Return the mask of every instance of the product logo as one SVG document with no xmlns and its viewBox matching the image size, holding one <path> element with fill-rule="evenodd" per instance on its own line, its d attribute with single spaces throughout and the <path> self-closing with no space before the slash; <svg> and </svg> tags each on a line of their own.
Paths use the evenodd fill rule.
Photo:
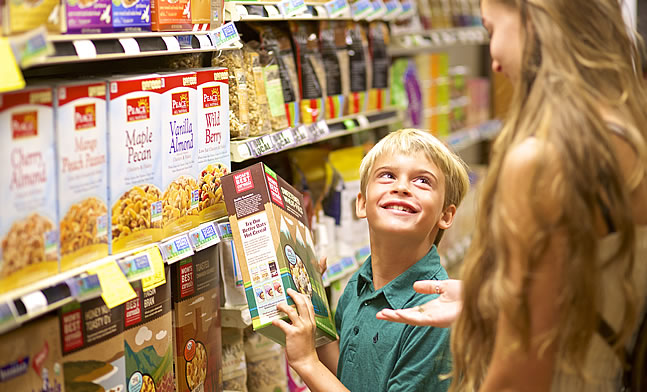
<svg viewBox="0 0 647 392">
<path fill-rule="evenodd" d="M 138 323 L 141 322 L 142 318 L 141 304 L 140 302 L 141 292 L 137 289 L 137 297 L 125 303 L 125 326 L 129 327 Z"/>
<path fill-rule="evenodd" d="M 189 92 L 181 92 L 172 94 L 172 115 L 184 114 L 189 112 Z"/>
<path fill-rule="evenodd" d="M 12 139 L 19 139 L 38 135 L 38 111 L 29 111 L 31 112 L 16 113 L 12 114 L 11 124 L 12 130 Z"/>
<path fill-rule="evenodd" d="M 220 86 L 216 86 L 212 88 L 204 89 L 203 96 L 203 107 L 204 109 L 221 106 L 221 97 Z"/>
<path fill-rule="evenodd" d="M 268 187 L 270 191 L 270 194 L 273 201 L 282 207 L 284 207 L 283 201 L 281 197 L 281 194 L 279 190 L 279 186 L 277 181 L 272 177 L 268 174 L 266 174 L 266 176 L 268 183 Z"/>
<path fill-rule="evenodd" d="M 147 95 L 143 97 L 128 99 L 126 103 L 127 122 L 130 122 L 150 119 L 150 99 Z"/>
<path fill-rule="evenodd" d="M 40 352 L 35 355 L 33 359 L 32 367 L 36 373 L 40 375 L 44 363 L 47 358 L 49 353 L 49 349 L 47 341 L 45 341 L 43 347 L 40 351 Z"/>
<path fill-rule="evenodd" d="M 0 382 L 5 382 L 14 378 L 21 376 L 26 373 L 28 369 L 29 357 L 26 356 L 8 364 L 0 368 Z"/>
<path fill-rule="evenodd" d="M 96 108 L 94 103 L 90 104 L 75 106 L 74 111 L 74 122 L 76 131 L 88 129 L 96 127 Z"/>
<path fill-rule="evenodd" d="M 237 194 L 254 188 L 254 184 L 252 178 L 250 169 L 245 171 L 234 175 L 234 181 Z"/>
<path fill-rule="evenodd" d="M 194 288 L 193 267 L 193 263 L 188 263 L 180 266 L 180 285 L 181 283 L 180 292 L 180 297 L 183 298 L 194 294 L 195 290 Z"/>
<path fill-rule="evenodd" d="M 82 346 L 83 344 L 83 336 L 82 327 L 81 310 L 77 309 L 63 315 L 62 320 L 63 349 L 64 353 L 69 352 Z"/>
</svg>

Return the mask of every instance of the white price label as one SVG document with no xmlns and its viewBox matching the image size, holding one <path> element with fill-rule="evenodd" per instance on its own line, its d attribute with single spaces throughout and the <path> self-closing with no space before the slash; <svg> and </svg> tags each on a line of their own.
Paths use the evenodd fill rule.
<svg viewBox="0 0 647 392">
<path fill-rule="evenodd" d="M 290 128 L 273 134 L 272 133 L 272 137 L 276 150 L 279 151 L 287 147 L 289 147 L 295 144 L 294 136 Z"/>
<path fill-rule="evenodd" d="M 73 40 L 73 45 L 79 58 L 83 59 L 92 58 L 96 58 L 97 56 L 96 48 L 94 44 L 91 40 Z"/>
<path fill-rule="evenodd" d="M 169 265 L 194 254 L 193 250 L 190 244 L 189 237 L 185 234 L 174 238 L 157 245 L 163 258 Z"/>
<path fill-rule="evenodd" d="M 189 233 L 189 237 L 192 246 L 195 252 L 206 248 L 221 242 L 216 229 L 214 223 L 210 222 L 204 224 L 193 230 Z"/>
<path fill-rule="evenodd" d="M 330 18 L 335 18 L 340 16 L 349 9 L 349 5 L 347 0 L 332 0 L 324 4 L 327 12 L 328 12 Z"/>
<path fill-rule="evenodd" d="M 223 49 L 231 45 L 240 41 L 240 37 L 235 26 L 233 22 L 229 22 L 213 31 L 211 34 L 212 43 L 216 49 Z"/>
<path fill-rule="evenodd" d="M 124 50 L 124 53 L 128 55 L 132 54 L 136 54 L 140 53 L 140 48 L 138 42 L 133 38 L 120 38 L 119 41 Z"/>
<path fill-rule="evenodd" d="M 180 44 L 177 38 L 173 36 L 163 36 L 162 39 L 165 43 L 167 48 L 167 51 L 174 52 L 180 51 Z"/>
<path fill-rule="evenodd" d="M 286 17 L 290 17 L 302 14 L 307 11 L 307 7 L 304 0 L 282 0 L 279 4 L 280 9 L 282 14 Z"/>
<path fill-rule="evenodd" d="M 203 49 L 213 48 L 213 45 L 210 40 L 206 35 L 201 35 L 200 34 L 196 35 L 196 39 L 197 38 L 200 45 L 200 48 Z"/>
<path fill-rule="evenodd" d="M 352 15 L 354 20 L 359 20 L 364 18 L 370 14 L 373 10 L 373 6 L 369 0 L 359 0 L 351 4 Z"/>
<path fill-rule="evenodd" d="M 358 123 L 361 128 L 365 128 L 369 127 L 370 124 L 369 121 L 365 115 L 359 115 L 357 118 Z"/>
<path fill-rule="evenodd" d="M 36 291 L 29 294 L 22 296 L 21 300 L 27 310 L 27 314 L 31 316 L 47 308 L 48 304 L 47 299 L 42 291 Z"/>
<path fill-rule="evenodd" d="M 299 144 L 304 142 L 310 140 L 310 135 L 308 129 L 305 125 L 302 125 L 296 128 L 293 128 L 293 131 L 295 142 Z"/>
</svg>

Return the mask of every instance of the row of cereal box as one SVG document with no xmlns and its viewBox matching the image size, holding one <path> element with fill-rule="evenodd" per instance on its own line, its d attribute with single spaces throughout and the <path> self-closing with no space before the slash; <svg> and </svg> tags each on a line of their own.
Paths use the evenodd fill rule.
<svg viewBox="0 0 647 392">
<path fill-rule="evenodd" d="M 220 187 L 220 177 L 230 171 L 227 69 L 212 68 L 191 72 L 126 78 L 51 87 L 39 87 L 0 95 L 0 178 L 2 198 L 0 205 L 0 292 L 4 292 L 60 271 L 68 270 L 93 260 L 155 242 L 225 215 L 225 208 Z"/>
<path fill-rule="evenodd" d="M 101 297 L 66 305 L 54 315 L 45 316 L 0 337 L 0 391 L 49 392 L 74 392 L 97 391 L 121 392 L 222 391 L 221 335 L 217 262 L 215 247 L 164 268 L 165 281 L 156 287 L 143 287 L 142 282 L 133 282 L 133 288 L 137 294 L 135 298 L 112 309 L 108 308 Z"/>
<path fill-rule="evenodd" d="M 44 0 L 35 2 L 26 0 L 14 0 L 3 2 L 2 9 L 3 33 L 7 35 L 31 30 L 44 25 L 52 32 L 76 34 L 95 34 L 111 32 L 164 31 L 190 31 L 194 29 L 213 29 L 222 25 L 224 0 L 59 0 Z"/>
</svg>

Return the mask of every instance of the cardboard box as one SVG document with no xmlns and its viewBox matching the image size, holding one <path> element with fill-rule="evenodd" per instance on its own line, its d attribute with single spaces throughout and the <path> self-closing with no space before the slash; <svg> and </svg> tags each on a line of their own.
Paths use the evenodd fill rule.
<svg viewBox="0 0 647 392">
<path fill-rule="evenodd" d="M 108 218 L 107 201 L 108 197 L 107 178 L 107 129 L 106 84 L 102 82 L 62 85 L 56 88 L 56 121 L 58 200 L 61 266 L 63 271 L 79 266 L 108 255 Z"/>
<path fill-rule="evenodd" d="M 272 320 L 287 316 L 278 312 L 275 305 L 282 302 L 294 305 L 286 293 L 286 289 L 290 288 L 307 295 L 312 299 L 317 327 L 316 342 L 318 346 L 336 340 L 336 332 L 315 254 L 311 231 L 307 225 L 303 196 L 262 162 L 223 177 L 222 184 L 237 255 L 240 261 L 247 298 L 254 329 L 278 343 L 285 344 L 285 337 L 281 330 L 271 325 Z"/>
<path fill-rule="evenodd" d="M 108 33 L 113 31 L 111 8 L 112 0 L 62 0 L 61 25 L 61 31 L 70 34 L 91 34 Z"/>
<path fill-rule="evenodd" d="M 62 359 L 58 318 L 50 316 L 35 320 L 13 331 L 0 336 L 0 391 L 61 392 L 63 387 L 63 375 L 61 371 L 61 363 Z"/>
<path fill-rule="evenodd" d="M 153 74 L 148 77 L 113 80 L 109 82 L 108 111 L 110 120 L 108 133 L 109 157 L 108 169 L 109 181 L 109 205 L 111 209 L 111 250 L 112 254 L 121 252 L 161 240 L 163 236 L 162 223 L 162 183 L 161 179 L 162 145 L 160 126 L 161 111 L 159 90 L 162 85 L 162 78 Z"/>
<path fill-rule="evenodd" d="M 229 122 L 229 103 L 228 72 L 227 68 L 212 68 L 197 71 L 197 91 L 198 101 L 196 107 L 197 118 L 196 122 L 197 128 L 196 136 L 197 146 L 197 167 L 199 174 L 199 187 L 200 191 L 199 212 L 201 222 L 208 222 L 227 215 L 226 209 L 222 195 L 221 178 L 231 171 Z"/>
<path fill-rule="evenodd" d="M 125 382 L 125 365 L 123 336 L 124 326 L 124 305 L 110 309 L 106 306 L 102 298 L 98 297 L 81 303 L 74 302 L 64 306 L 59 310 L 63 359 L 63 371 L 65 383 L 65 392 L 81 392 L 90 391 L 123 392 L 127 390 Z"/>
<path fill-rule="evenodd" d="M 153 31 L 188 31 L 192 30 L 191 12 L 190 11 L 191 5 L 189 0 L 151 0 L 151 27 Z"/>
<path fill-rule="evenodd" d="M 162 202 L 163 230 L 165 238 L 181 233 L 199 225 L 199 196 L 198 171 L 196 167 L 196 154 L 197 148 L 195 126 L 195 112 L 197 108 L 196 89 L 197 81 L 195 72 L 162 75 L 164 88 L 160 89 L 161 143 Z"/>
<path fill-rule="evenodd" d="M 5 292 L 45 278 L 58 272 L 58 246 L 56 192 L 56 172 L 53 100 L 51 88 L 34 88 L 0 95 L 0 187 L 0 278 L 0 292 Z"/>
<path fill-rule="evenodd" d="M 171 392 L 175 390 L 173 371 L 174 352 L 173 347 L 173 328 L 171 306 L 171 292 L 170 267 L 166 266 L 166 284 L 142 292 L 142 285 L 139 281 L 132 283 L 138 297 L 125 303 L 125 326 L 124 339 L 126 378 L 126 383 L 129 391 L 144 391 Z"/>
<path fill-rule="evenodd" d="M 172 265 L 172 287 L 174 326 L 175 372 L 176 391 L 180 392 L 199 391 L 222 391 L 222 370 L 221 327 L 219 307 L 219 282 L 216 247 L 211 247 Z"/>
<path fill-rule="evenodd" d="M 6 1 L 2 9 L 2 28 L 3 34 L 7 35 L 25 32 L 38 28 L 41 26 L 46 25 L 51 28 L 56 27 L 48 23 L 48 20 L 59 4 L 59 0 L 46 0 L 38 1 L 15 0 L 11 1 Z"/>
<path fill-rule="evenodd" d="M 151 31 L 151 0 L 112 0 L 112 24 L 115 32 L 130 32 Z"/>
</svg>

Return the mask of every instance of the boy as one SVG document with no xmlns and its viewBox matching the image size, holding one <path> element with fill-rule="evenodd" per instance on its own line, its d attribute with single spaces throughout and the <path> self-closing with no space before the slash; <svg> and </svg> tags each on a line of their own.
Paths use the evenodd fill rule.
<svg viewBox="0 0 647 392">
<path fill-rule="evenodd" d="M 290 364 L 300 375 L 312 391 L 446 391 L 451 381 L 440 376 L 450 373 L 451 361 L 449 344 L 450 334 L 449 329 L 410 326 L 376 319 L 377 312 L 384 308 L 410 308 L 426 303 L 430 297 L 415 292 L 411 285 L 418 280 L 444 280 L 449 278 L 440 263 L 436 248 L 443 231 L 451 226 L 457 208 L 468 190 L 469 182 L 465 164 L 435 137 L 423 131 L 405 129 L 390 134 L 377 143 L 364 158 L 360 167 L 361 191 L 357 196 L 356 211 L 358 217 L 368 219 L 371 255 L 350 280 L 338 304 L 335 319 L 340 340 L 314 350 L 314 313 L 309 298 L 288 289 L 297 309 L 282 304 L 277 308 L 289 315 L 291 324 L 279 319 L 273 322 L 286 333 L 286 350 Z"/>
</svg>

